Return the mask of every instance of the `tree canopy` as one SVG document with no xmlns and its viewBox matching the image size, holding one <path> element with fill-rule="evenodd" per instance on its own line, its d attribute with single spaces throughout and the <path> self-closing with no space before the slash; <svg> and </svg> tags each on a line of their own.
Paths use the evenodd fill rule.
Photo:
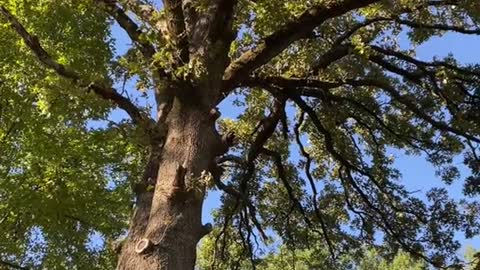
<svg viewBox="0 0 480 270">
<path fill-rule="evenodd" d="M 368 250 L 364 248 L 360 249 L 358 253 L 352 252 L 348 254 L 343 254 L 335 263 L 331 263 L 328 250 L 320 243 L 313 248 L 300 250 L 284 245 L 274 252 L 269 253 L 261 259 L 257 259 L 253 264 L 247 260 L 242 260 L 240 254 L 231 253 L 227 260 L 220 261 L 215 261 L 215 257 L 211 256 L 212 243 L 211 238 L 207 238 L 206 242 L 203 243 L 198 264 L 200 270 L 213 268 L 218 269 L 252 269 L 254 264 L 254 269 L 265 270 L 287 269 L 310 270 L 308 269 L 325 270 L 333 269 L 344 270 L 424 270 L 428 269 L 427 263 L 420 259 L 416 259 L 407 253 L 401 251 L 390 258 L 386 258 L 385 254 L 381 254 L 376 250 L 372 249 Z"/>
<path fill-rule="evenodd" d="M 131 210 L 139 201 L 138 192 L 153 192 L 156 183 L 143 183 L 142 175 L 155 146 L 162 148 L 170 127 L 165 122 L 174 98 L 185 95 L 191 104 L 210 104 L 216 127 L 228 144 L 228 152 L 215 158 L 215 167 L 203 170 L 197 177 L 200 190 L 216 190 L 222 193 L 221 204 L 214 215 L 213 252 L 221 262 L 230 247 L 241 258 L 256 260 L 256 247 L 271 243 L 272 234 L 301 251 L 309 250 L 311 238 L 322 244 L 333 262 L 352 250 L 380 242 L 391 255 L 402 250 L 435 266 L 459 267 L 457 232 L 469 238 L 480 234 L 480 205 L 476 200 L 480 192 L 480 64 L 460 63 L 453 55 L 422 60 L 415 54 L 417 46 L 450 32 L 471 36 L 480 34 L 480 2 L 473 0 L 281 0 L 166 0 L 162 1 L 140 0 L 0 0 L 0 232 L 0 265 L 21 269 L 114 269 L 117 256 L 114 244 L 127 234 Z M 424 158 L 436 168 L 439 178 L 447 184 L 463 180 L 465 198 L 450 198 L 445 187 L 427 191 L 425 200 L 416 197 L 402 183 L 401 172 L 394 168 L 392 151 Z M 114 28 L 121 28 L 132 41 L 126 53 L 119 53 Z M 237 118 L 220 117 L 219 105 L 240 111 Z M 470 171 L 462 180 L 457 163 L 460 159 Z M 111 117 L 123 112 L 125 117 Z"/>
</svg>

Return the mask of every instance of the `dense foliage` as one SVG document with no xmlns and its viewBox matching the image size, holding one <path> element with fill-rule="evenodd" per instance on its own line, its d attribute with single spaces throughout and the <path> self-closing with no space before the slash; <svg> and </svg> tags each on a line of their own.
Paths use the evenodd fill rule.
<svg viewBox="0 0 480 270">
<path fill-rule="evenodd" d="M 214 260 L 214 257 L 207 256 L 210 247 L 207 241 L 202 248 L 200 255 L 198 266 L 200 270 L 213 268 L 218 269 L 251 269 L 266 270 L 287 269 L 308 270 L 312 269 L 321 270 L 328 270 L 332 269 L 345 270 L 424 270 L 428 269 L 428 265 L 423 260 L 415 259 L 409 254 L 404 252 L 400 252 L 392 257 L 387 259 L 385 254 L 381 254 L 375 250 L 369 250 L 361 249 L 356 253 L 345 254 L 334 263 L 331 262 L 328 250 L 320 245 L 315 248 L 299 250 L 285 246 L 281 246 L 277 251 L 269 253 L 264 258 L 253 261 L 239 259 L 238 254 L 232 253 L 227 259 L 220 262 Z"/>
<path fill-rule="evenodd" d="M 209 52 L 221 51 L 223 43 L 211 41 L 205 54 L 200 48 L 185 58 L 184 35 L 164 26 L 172 14 L 156 1 L 30 0 L 0 0 L 0 233 L 0 264 L 23 269 L 114 269 L 117 255 L 111 245 L 126 234 L 134 199 L 133 189 L 140 179 L 149 151 L 150 126 L 157 121 L 149 117 L 165 107 L 153 105 L 153 92 L 166 85 L 184 83 L 221 88 L 222 108 L 235 106 L 241 112 L 235 119 L 219 117 L 217 127 L 222 134 L 235 134 L 235 144 L 228 153 L 216 160 L 224 172 L 221 178 L 205 173 L 205 186 L 222 192 L 221 204 L 214 215 L 215 223 L 208 252 L 225 267 L 230 254 L 257 262 L 256 247 L 271 243 L 272 234 L 281 237 L 282 243 L 294 246 L 299 258 L 313 255 L 309 240 L 322 241 L 322 259 L 349 264 L 349 252 L 381 241 L 388 256 L 403 250 L 436 266 L 462 266 L 455 253 L 461 247 L 454 234 L 461 233 L 469 238 L 480 234 L 480 206 L 475 200 L 480 193 L 480 65 L 459 63 L 454 56 L 420 60 L 415 55 L 415 47 L 448 32 L 479 36 L 480 4 L 475 0 L 409 0 L 369 1 L 294 0 L 182 1 L 186 13 L 190 8 L 213 17 L 220 15 L 212 11 L 217 3 L 232 2 L 234 42 L 228 43 L 228 68 L 209 58 Z M 443 187 L 427 191 L 425 200 L 415 197 L 402 184 L 401 172 L 394 168 L 393 150 L 424 159 L 433 164 L 443 182 L 464 181 L 464 193 L 469 199 L 454 201 Z M 370 253 L 358 266 L 362 269 L 423 269 L 423 262 L 404 268 L 412 259 L 401 252 L 388 268 L 378 254 Z M 283 247 L 278 252 L 288 252 L 286 256 L 268 255 L 257 269 L 280 269 L 278 265 L 289 265 L 293 255 Z M 120 54 L 112 29 L 124 28 L 133 46 Z M 459 179 L 458 159 L 470 170 L 466 179 Z M 295 269 L 312 269 L 304 260 L 299 259 Z M 217 77 L 222 83 L 209 83 Z M 400 44 L 400 37 L 409 40 Z"/>
<path fill-rule="evenodd" d="M 2 17 L 0 39 L 2 44 L 0 52 L 0 193 L 0 256 L 1 260 L 28 266 L 36 265 L 40 268 L 63 269 L 90 269 L 97 267 L 112 270 L 115 261 L 110 251 L 102 246 L 98 249 L 89 245 L 89 239 L 98 232 L 106 239 L 115 239 L 126 229 L 131 202 L 128 178 L 135 177 L 141 168 L 142 156 L 130 135 L 133 131 L 128 122 L 92 124 L 92 120 L 107 120 L 112 108 L 109 104 L 43 67 Z M 110 62 L 113 54 L 110 33 L 111 23 L 106 20 L 105 14 L 86 1 L 6 1 L 1 1 L 10 11 L 23 20 L 28 30 L 35 33 L 42 44 L 58 61 L 73 68 L 84 76 L 97 80 L 108 80 L 111 72 Z"/>
</svg>

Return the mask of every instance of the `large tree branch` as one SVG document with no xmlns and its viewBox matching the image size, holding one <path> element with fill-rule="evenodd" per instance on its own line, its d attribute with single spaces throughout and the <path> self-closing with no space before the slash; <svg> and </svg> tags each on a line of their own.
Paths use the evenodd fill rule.
<svg viewBox="0 0 480 270">
<path fill-rule="evenodd" d="M 82 80 L 79 74 L 74 71 L 55 61 L 41 45 L 37 37 L 30 34 L 17 19 L 17 18 L 10 13 L 5 7 L 0 6 L 0 13 L 10 22 L 12 27 L 36 56 L 41 63 L 53 70 L 59 75 L 67 79 L 71 80 L 74 84 L 92 91 L 104 99 L 109 100 L 128 113 L 128 114 L 136 124 L 146 123 L 150 119 L 145 117 L 137 107 L 127 98 L 121 95 L 113 88 L 97 82 L 90 82 Z"/>
<path fill-rule="evenodd" d="M 456 135 L 475 142 L 480 143 L 480 138 L 478 138 L 449 125 L 447 123 L 435 119 L 426 113 L 423 109 L 418 107 L 415 103 L 413 99 L 407 96 L 401 94 L 391 85 L 389 83 L 374 79 L 364 79 L 360 80 L 347 80 L 346 83 L 355 86 L 370 86 L 377 87 L 385 91 L 398 102 L 402 104 L 419 118 L 430 124 L 433 127 L 438 130 L 455 134 Z"/>
<path fill-rule="evenodd" d="M 238 29 L 234 24 L 236 7 L 238 0 L 218 0 L 206 1 L 200 9 L 198 1 L 192 0 L 183 0 L 183 8 L 187 32 L 188 32 L 190 63 L 199 62 L 209 71 L 207 72 L 217 86 L 212 86 L 218 91 L 220 87 L 221 79 L 224 71 L 230 62 L 228 55 L 232 42 L 236 37 Z"/>
<path fill-rule="evenodd" d="M 108 12 L 118 23 L 126 32 L 132 41 L 138 43 L 140 50 L 147 60 L 150 60 L 156 52 L 154 46 L 140 36 L 143 34 L 138 26 L 125 12 L 118 4 L 118 2 L 114 0 L 96 0 L 97 3 L 103 4 L 106 8 Z"/>
<path fill-rule="evenodd" d="M 255 161 L 262 151 L 264 145 L 273 134 L 280 120 L 280 118 L 285 106 L 285 99 L 280 100 L 275 100 L 274 107 L 271 113 L 261 121 L 257 135 L 253 141 L 247 154 L 246 160 L 244 163 L 245 167 L 245 171 L 239 180 L 239 188 L 238 192 L 235 188 L 223 184 L 221 181 L 215 179 L 217 187 L 223 191 L 235 197 L 236 199 L 245 203 L 252 215 L 252 220 L 257 228 L 261 228 L 255 217 L 255 209 L 248 199 L 248 182 L 253 176 L 255 172 Z M 262 230 L 259 230 L 263 238 L 265 236 Z"/>
<path fill-rule="evenodd" d="M 329 19 L 340 16 L 354 9 L 361 8 L 373 3 L 378 2 L 378 0 L 346 0 L 342 1 L 332 1 L 322 6 L 318 6 L 311 8 L 306 11 L 297 19 L 287 24 L 274 33 L 262 40 L 257 47 L 245 53 L 229 65 L 224 74 L 224 85 L 223 90 L 227 92 L 238 84 L 244 79 L 249 76 L 251 72 L 265 64 L 280 53 L 291 44 L 296 41 L 306 37 L 318 26 Z"/>
<path fill-rule="evenodd" d="M 450 31 L 465 34 L 469 34 L 480 35 L 480 29 L 469 29 L 462 27 L 439 23 L 433 24 L 421 23 L 398 18 L 396 17 L 377 17 L 357 24 L 336 39 L 333 43 L 332 48 L 320 56 L 319 56 L 317 61 L 311 68 L 313 74 L 317 74 L 319 70 L 324 69 L 334 62 L 348 55 L 352 48 L 348 43 L 344 45 L 342 43 L 349 40 L 349 38 L 362 28 L 369 26 L 375 23 L 392 21 L 415 29 L 429 29 L 445 31 Z M 440 62 L 435 64 L 440 65 Z"/>
<path fill-rule="evenodd" d="M 109 13 L 127 33 L 131 40 L 139 45 L 139 49 L 147 61 L 152 61 L 156 51 L 155 46 L 141 36 L 143 33 L 138 26 L 125 12 L 118 4 L 118 1 L 114 0 L 96 0 L 96 1 L 104 4 Z M 155 93 L 155 97 L 157 105 L 157 119 L 159 123 L 163 123 L 171 108 L 171 102 L 173 102 L 173 95 L 171 91 L 167 91 L 158 86 L 162 83 L 158 81 L 164 78 L 169 79 L 168 75 L 164 69 L 157 65 L 152 68 L 153 78 L 156 84 Z M 146 14 L 141 14 L 142 18 L 148 15 Z M 132 5 L 137 5 L 139 4 L 126 3 Z M 150 10 L 154 7 L 148 6 Z"/>
<path fill-rule="evenodd" d="M 313 224 L 308 217 L 306 211 L 302 205 L 300 201 L 295 195 L 294 189 L 290 184 L 286 173 L 280 153 L 262 147 L 262 153 L 272 158 L 273 161 L 277 169 L 278 176 L 286 190 L 288 195 L 289 199 L 301 214 L 306 224 L 311 228 L 313 228 Z M 314 197 L 312 198 L 314 205 L 315 213 L 320 223 L 322 232 L 318 232 L 324 237 L 328 247 L 331 256 L 335 261 L 335 250 L 332 242 L 329 236 L 327 226 L 322 216 L 318 207 L 317 200 L 317 194 L 315 186 L 311 177 L 309 169 L 306 169 L 306 173 L 308 170 L 309 179 L 311 186 L 314 190 Z M 308 161 L 312 161 L 309 158 Z"/>
<path fill-rule="evenodd" d="M 265 77 L 246 80 L 245 86 L 256 87 L 260 87 L 264 88 L 273 85 L 282 88 L 289 95 L 300 95 L 306 97 L 311 97 L 318 98 L 327 102 L 335 102 L 339 105 L 346 104 L 353 106 L 366 113 L 374 120 L 381 129 L 400 139 L 407 139 L 417 141 L 423 144 L 429 143 L 413 136 L 401 135 L 395 131 L 393 127 L 388 126 L 384 121 L 379 113 L 372 108 L 354 99 L 339 95 L 335 95 L 330 92 L 329 89 L 341 86 L 342 83 L 325 82 L 307 79 L 302 79 L 274 77 Z M 367 125 L 359 119 L 357 115 L 352 114 L 351 117 L 355 119 L 359 124 L 369 129 L 369 130 L 373 127 Z M 426 151 L 419 146 L 409 141 L 407 143 L 414 148 Z M 298 139 L 296 143 L 301 143 Z M 307 152 L 303 152 L 304 157 Z M 302 149 L 301 144 L 299 149 Z"/>
<path fill-rule="evenodd" d="M 239 186 L 241 194 L 246 195 L 248 187 L 248 182 L 253 176 L 255 172 L 255 161 L 261 152 L 264 145 L 268 140 L 273 135 L 280 120 L 283 111 L 285 106 L 285 99 L 281 100 L 275 100 L 274 107 L 269 115 L 260 121 L 260 123 L 257 129 L 257 135 L 254 139 L 246 155 L 245 167 L 245 171 L 240 180 Z"/>
<path fill-rule="evenodd" d="M 477 68 L 456 66 L 457 65 L 443 61 L 439 61 L 427 62 L 419 60 L 401 52 L 372 45 L 369 47 L 378 53 L 368 55 L 369 60 L 379 66 L 388 71 L 401 76 L 418 86 L 418 88 L 426 90 L 430 92 L 435 96 L 439 97 L 445 105 L 449 113 L 454 117 L 459 117 L 460 106 L 464 105 L 477 106 L 479 96 L 473 91 L 468 90 L 466 86 L 474 84 L 478 81 L 480 74 Z M 442 86 L 445 80 L 438 77 L 438 71 L 448 71 L 450 79 L 453 79 L 455 87 Z M 409 65 L 416 66 L 413 71 L 403 68 L 384 58 L 385 56 L 396 58 Z M 463 97 L 462 101 L 451 97 L 450 91 L 455 91 L 457 95 Z"/>
<path fill-rule="evenodd" d="M 333 43 L 332 48 L 337 48 L 335 47 L 339 46 L 345 41 L 349 40 L 355 33 L 361 29 L 372 25 L 378 22 L 382 22 L 390 20 L 392 20 L 388 18 L 378 17 L 379 18 L 374 18 L 365 20 L 365 21 L 354 24 L 351 28 L 344 33 L 338 37 L 337 37 Z"/>
<path fill-rule="evenodd" d="M 305 113 L 306 112 L 302 111 L 298 120 L 294 128 L 295 138 L 296 141 L 302 155 L 306 159 L 304 167 L 304 172 L 308 180 L 313 193 L 312 196 L 312 201 L 315 213 L 321 225 L 322 233 L 329 248 L 332 258 L 335 258 L 334 248 L 330 238 L 329 237 L 326 223 L 323 217 L 323 215 L 318 205 L 318 192 L 315 183 L 314 179 L 311 172 L 312 158 L 305 148 L 301 140 L 300 129 L 305 119 Z"/>
<path fill-rule="evenodd" d="M 354 1 L 347 0 L 343 1 L 334 1 L 330 5 L 319 7 L 313 7 L 302 14 L 298 19 L 287 24 L 276 32 L 262 40 L 257 47 L 241 55 L 238 59 L 231 63 L 224 73 L 224 82 L 223 91 L 227 92 L 231 89 L 237 86 L 256 69 L 265 64 L 280 53 L 291 44 L 295 41 L 306 37 L 312 32 L 314 28 L 331 18 L 337 17 L 349 11 L 369 5 L 378 1 L 369 0 L 361 1 Z M 430 24 L 422 23 L 401 19 L 397 17 L 379 17 L 366 20 L 356 25 L 337 39 L 331 49 L 319 58 L 319 63 L 313 68 L 314 72 L 326 67 L 335 61 L 349 54 L 345 47 L 338 48 L 342 42 L 346 40 L 357 31 L 362 28 L 378 22 L 387 21 L 392 21 L 415 28 L 438 29 L 436 30 L 453 31 L 468 34 L 479 34 L 480 30 L 476 29 L 467 29 L 450 25 L 442 24 Z M 411 8 L 402 10 L 401 13 L 411 13 L 429 6 L 437 7 L 458 5 L 458 1 L 430 1 Z"/>
<path fill-rule="evenodd" d="M 314 74 L 320 70 L 325 68 L 335 61 L 340 59 L 349 54 L 351 48 L 348 44 L 342 45 L 343 42 L 347 41 L 358 31 L 373 24 L 383 22 L 393 22 L 410 27 L 414 29 L 428 29 L 446 31 L 450 31 L 465 34 L 469 34 L 480 35 L 480 29 L 476 28 L 474 29 L 440 23 L 434 23 L 432 24 L 403 19 L 397 16 L 392 16 L 390 17 L 376 17 L 354 24 L 351 28 L 334 40 L 331 49 L 329 50 L 319 57 L 317 63 L 311 69 Z M 444 2 L 431 1 L 426 4 L 434 6 L 444 5 Z M 415 10 L 423 8 L 423 4 L 415 9 Z M 412 10 L 405 10 L 406 13 L 414 11 Z"/>
<path fill-rule="evenodd" d="M 332 135 L 329 131 L 323 124 L 312 107 L 310 107 L 300 96 L 292 95 L 290 97 L 301 109 L 307 113 L 317 130 L 323 135 L 327 152 L 331 154 L 335 160 L 339 162 L 342 167 L 346 168 L 348 178 L 350 183 L 362 198 L 369 208 L 375 211 L 380 217 L 381 226 L 385 228 L 387 233 L 390 233 L 407 251 L 414 252 L 409 245 L 405 243 L 403 235 L 395 229 L 384 212 L 378 207 L 370 201 L 368 197 L 355 182 L 351 174 L 351 171 L 355 171 L 367 176 L 372 180 L 374 180 L 368 175 L 367 175 L 360 169 L 355 166 L 342 155 L 342 153 L 338 152 L 334 144 L 334 140 Z M 429 259 L 424 256 L 421 257 L 427 260 Z"/>
<path fill-rule="evenodd" d="M 292 78 L 269 76 L 264 77 L 250 77 L 243 82 L 240 86 L 258 87 L 275 86 L 287 89 L 296 89 L 302 92 L 297 92 L 297 94 L 302 95 L 309 95 L 308 93 L 312 91 L 314 92 L 313 97 L 319 93 L 319 89 L 330 89 L 338 87 L 344 84 L 341 82 L 336 82 L 322 81 L 314 79 Z"/>
<path fill-rule="evenodd" d="M 150 0 L 127 0 L 122 2 L 124 8 L 130 11 L 137 17 L 141 20 L 143 24 L 147 25 L 148 24 L 152 29 L 156 30 L 158 34 L 162 34 L 164 24 L 162 24 L 157 16 L 155 16 L 156 9 L 153 2 L 152 4 Z M 117 1 L 113 0 L 111 1 Z"/>
<path fill-rule="evenodd" d="M 406 62 L 416 65 L 417 67 L 424 68 L 430 67 L 435 68 L 444 68 L 449 69 L 458 73 L 469 76 L 480 77 L 480 71 L 468 69 L 464 67 L 457 66 L 453 64 L 443 61 L 438 61 L 428 62 L 420 60 L 401 52 L 386 48 L 374 45 L 370 45 L 370 48 L 384 55 L 393 56 Z"/>
<path fill-rule="evenodd" d="M 396 229 L 394 220 L 389 219 L 388 215 L 377 206 L 374 202 L 370 200 L 369 196 L 364 192 L 356 182 L 350 170 L 342 166 L 338 171 L 339 177 L 341 179 L 344 189 L 345 193 L 345 197 L 348 208 L 356 214 L 361 216 L 366 215 L 375 220 L 377 219 L 378 224 L 384 231 L 395 239 L 400 245 L 404 249 L 409 252 L 418 256 L 428 262 L 433 264 L 432 260 L 422 253 L 419 252 L 406 242 L 406 240 L 417 242 L 409 236 Z M 364 211 L 359 211 L 354 208 L 350 200 L 347 189 L 349 186 L 352 187 L 355 192 L 361 199 L 365 205 L 365 206 L 374 211 L 377 215 L 374 215 Z"/>
<path fill-rule="evenodd" d="M 351 186 L 361 198 L 368 208 L 376 213 L 375 215 L 368 215 L 378 223 L 378 225 L 399 242 L 404 249 L 420 256 L 427 261 L 432 262 L 429 258 L 416 252 L 412 247 L 410 243 L 418 240 L 404 233 L 397 226 L 398 222 L 392 222 L 388 215 L 392 211 L 398 213 L 402 212 L 409 213 L 401 207 L 397 207 L 394 203 L 390 202 L 384 205 L 380 205 L 374 200 L 372 201 L 370 197 L 354 179 L 352 172 L 358 173 L 363 177 L 368 177 L 379 190 L 382 193 L 390 198 L 396 195 L 384 189 L 384 185 L 378 183 L 368 169 L 365 169 L 361 166 L 357 166 L 355 162 L 350 159 L 348 155 L 336 147 L 336 140 L 333 133 L 324 124 L 316 112 L 296 91 L 296 89 L 284 89 L 269 83 L 261 86 L 273 94 L 282 96 L 286 95 L 298 105 L 301 110 L 307 113 L 312 123 L 319 133 L 323 136 L 325 149 L 343 169 L 340 169 L 345 172 L 346 176 L 339 175 L 340 177 L 348 180 L 348 185 L 344 182 L 344 187 Z M 344 84 L 357 87 L 375 84 L 368 79 L 363 79 L 361 80 L 345 80 Z M 436 128 L 445 128 L 444 123 L 435 120 L 431 123 L 432 119 L 427 115 L 427 119 L 423 119 L 431 124 Z M 384 84 L 380 81 L 375 87 L 381 88 L 390 86 Z M 331 88 L 340 87 L 333 85 L 337 83 L 332 83 Z M 455 130 L 446 131 L 455 133 Z M 426 116 L 421 115 L 420 119 Z M 393 97 L 397 100 L 398 96 Z M 311 85 L 313 82 L 307 82 Z M 459 136 L 465 136 L 464 133 Z M 413 211 L 414 216 L 418 218 Z M 294 80 L 297 82 L 302 80 Z"/>
<path fill-rule="evenodd" d="M 298 99 L 298 96 L 308 96 L 321 97 L 327 95 L 328 93 L 320 91 L 340 87 L 343 85 L 350 85 L 356 87 L 367 86 L 376 87 L 383 90 L 389 94 L 393 99 L 402 104 L 419 118 L 430 124 L 434 128 L 438 130 L 451 133 L 475 142 L 480 142 L 480 138 L 474 136 L 456 128 L 442 121 L 434 119 L 434 118 L 426 113 L 423 109 L 418 107 L 412 99 L 407 96 L 400 94 L 390 83 L 375 79 L 368 78 L 356 80 L 352 79 L 343 81 L 329 82 L 320 81 L 318 80 L 275 77 L 267 77 L 265 78 L 251 78 L 246 82 L 246 86 L 256 86 L 268 89 L 274 88 L 283 90 L 289 97 Z"/>
<path fill-rule="evenodd" d="M 469 29 L 462 27 L 452 25 L 437 23 L 432 24 L 424 23 L 402 19 L 395 19 L 394 21 L 400 24 L 405 25 L 412 28 L 423 29 L 428 29 L 445 31 L 449 31 L 470 35 L 480 35 L 480 29 Z"/>
<path fill-rule="evenodd" d="M 268 238 L 256 216 L 256 209 L 255 207 L 245 195 L 234 187 L 230 185 L 224 184 L 218 177 L 214 177 L 214 182 L 217 188 L 220 190 L 233 197 L 237 200 L 235 209 L 240 204 L 238 203 L 243 202 L 248 210 L 249 210 L 252 221 L 264 240 L 268 239 Z"/>
<path fill-rule="evenodd" d="M 350 46 L 338 44 L 334 44 L 334 45 L 331 50 L 330 50 L 319 56 L 317 60 L 312 66 L 310 69 L 312 74 L 317 74 L 319 71 L 324 69 L 328 67 L 333 63 L 341 59 L 350 54 L 351 50 Z"/>
</svg>

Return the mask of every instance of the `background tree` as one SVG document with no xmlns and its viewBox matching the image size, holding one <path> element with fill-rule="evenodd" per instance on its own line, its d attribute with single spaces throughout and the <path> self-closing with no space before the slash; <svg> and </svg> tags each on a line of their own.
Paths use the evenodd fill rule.
<svg viewBox="0 0 480 270">
<path fill-rule="evenodd" d="M 465 257 L 467 264 L 465 269 L 468 270 L 475 270 L 480 269 L 480 262 L 479 264 L 480 253 L 472 247 L 471 246 L 467 246 L 465 252 Z"/>
<path fill-rule="evenodd" d="M 313 248 L 299 250 L 282 245 L 277 251 L 267 254 L 264 258 L 260 259 L 255 262 L 255 269 L 262 270 L 290 269 L 305 270 L 315 269 L 320 270 L 338 269 L 339 270 L 424 270 L 428 269 L 427 263 L 419 258 L 415 259 L 407 253 L 401 251 L 393 256 L 393 258 L 387 259 L 376 250 L 374 249 L 367 250 L 363 248 L 351 253 L 342 255 L 336 262 L 332 264 L 328 249 L 320 243 Z M 253 269 L 252 264 L 247 260 L 238 259 L 242 257 L 235 254 L 228 259 L 220 262 L 214 262 L 211 251 L 215 250 L 209 237 L 206 243 L 202 241 L 202 249 L 200 253 L 198 267 L 200 270 L 214 268 L 211 266 L 215 265 L 215 269 Z"/>
<path fill-rule="evenodd" d="M 68 0 L 62 1 L 0 0 L 0 64 L 1 173 L 0 192 L 1 264 L 16 268 L 81 269 L 114 268 L 116 254 L 94 238 L 112 240 L 128 232 L 128 236 L 115 250 L 119 252 L 117 269 L 194 269 L 197 243 L 212 227 L 201 223 L 202 204 L 207 190 L 215 188 L 223 192 L 222 205 L 216 217 L 218 250 L 231 239 L 243 244 L 242 251 L 254 260 L 255 236 L 268 241 L 267 228 L 303 249 L 312 237 L 324 240 L 332 258 L 362 245 L 375 243 L 379 235 L 392 252 L 401 248 L 437 266 L 458 265 L 454 233 L 462 229 L 468 238 L 478 234 L 478 204 L 471 202 L 458 203 L 448 198 L 446 190 L 436 188 L 427 194 L 428 202 L 415 198 L 399 183 L 400 173 L 392 167 L 391 149 L 401 149 L 410 154 L 425 156 L 448 184 L 460 175 L 451 162 L 460 155 L 473 173 L 465 180 L 465 194 L 479 194 L 479 159 L 480 125 L 479 66 L 459 64 L 453 56 L 425 61 L 417 59 L 414 50 L 403 50 L 397 38 L 405 33 L 414 46 L 450 31 L 471 35 L 478 35 L 479 3 L 473 0 L 341 0 L 287 1 L 265 0 L 165 0 L 161 3 L 147 0 Z M 132 40 L 132 48 L 117 57 L 111 31 L 113 22 L 124 30 Z M 231 96 L 243 111 L 237 119 L 221 119 L 217 106 Z M 114 122 L 110 114 L 117 108 L 129 117 Z M 133 215 L 127 219 L 133 203 Z M 300 160 L 291 157 L 298 152 Z"/>
</svg>

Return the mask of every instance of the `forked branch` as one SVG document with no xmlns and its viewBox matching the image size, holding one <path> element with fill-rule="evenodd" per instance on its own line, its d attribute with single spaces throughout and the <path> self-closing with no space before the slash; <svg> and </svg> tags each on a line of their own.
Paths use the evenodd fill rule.
<svg viewBox="0 0 480 270">
<path fill-rule="evenodd" d="M 332 1 L 328 4 L 313 7 L 304 12 L 299 18 L 289 23 L 282 27 L 277 31 L 263 39 L 257 47 L 245 53 L 229 65 L 224 74 L 224 91 L 228 92 L 239 83 L 243 81 L 253 71 L 262 66 L 278 55 L 291 44 L 296 41 L 306 37 L 317 27 L 329 19 L 340 16 L 352 10 L 367 6 L 379 0 L 345 0 L 343 1 Z"/>
<path fill-rule="evenodd" d="M 327 94 L 326 90 L 343 86 L 348 85 L 355 87 L 375 87 L 384 91 L 394 99 L 405 107 L 419 118 L 428 123 L 437 130 L 455 134 L 456 135 L 480 144 L 480 138 L 463 131 L 431 116 L 416 104 L 410 96 L 403 95 L 388 82 L 373 78 L 354 79 L 350 79 L 343 81 L 323 81 L 312 79 L 289 78 L 277 77 L 267 77 L 263 78 L 258 77 L 251 78 L 244 84 L 247 86 L 258 86 L 268 90 L 281 91 L 297 103 L 296 99 L 299 99 L 300 96 L 308 96 L 321 97 Z M 409 75 L 413 81 L 413 74 L 402 74 L 400 69 L 389 63 L 384 60 L 385 67 L 391 71 L 401 75 Z"/>
</svg>

